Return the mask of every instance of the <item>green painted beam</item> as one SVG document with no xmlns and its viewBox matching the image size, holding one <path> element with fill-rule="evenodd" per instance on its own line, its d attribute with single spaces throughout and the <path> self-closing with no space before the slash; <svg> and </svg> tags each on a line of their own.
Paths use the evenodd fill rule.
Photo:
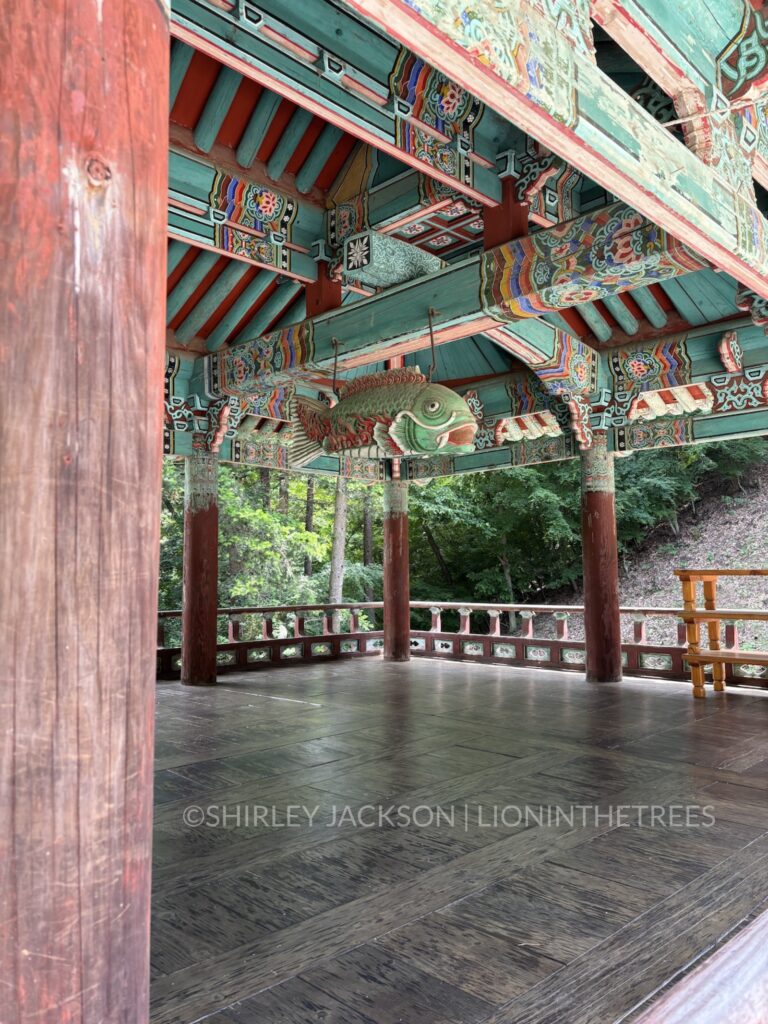
<svg viewBox="0 0 768 1024">
<path fill-rule="evenodd" d="M 594 305 L 590 303 L 581 303 L 575 307 L 597 339 L 604 342 L 609 341 L 612 335 L 612 328 L 608 322 Z"/>
<path fill-rule="evenodd" d="M 255 278 L 245 289 L 209 336 L 205 345 L 209 351 L 214 351 L 221 347 L 233 331 L 275 279 L 276 274 L 265 270 L 260 270 Z"/>
<path fill-rule="evenodd" d="M 344 4 L 416 51 L 476 96 L 601 185 L 763 297 L 768 299 L 768 224 L 753 204 L 738 198 L 721 173 L 699 159 L 598 68 L 590 56 L 585 36 L 589 29 L 588 5 L 573 6 L 575 29 L 569 34 L 561 21 L 528 0 L 509 0 L 504 9 L 509 28 L 494 20 L 456 18 L 442 0 L 420 0 L 417 9 L 400 0 L 340 0 Z M 524 34 L 516 31 L 519 24 L 527 26 Z M 484 52 L 483 62 L 477 59 L 478 48 Z M 502 33 L 503 47 L 494 33 Z"/>
<path fill-rule="evenodd" d="M 245 168 L 250 167 L 254 160 L 266 136 L 273 119 L 282 100 L 280 96 L 265 87 L 260 95 L 236 151 L 236 158 L 238 163 Z"/>
<path fill-rule="evenodd" d="M 668 319 L 666 312 L 661 306 L 651 291 L 647 288 L 641 288 L 634 291 L 632 295 L 645 316 L 654 328 L 661 329 L 666 326 Z"/>
<path fill-rule="evenodd" d="M 341 129 L 333 125 L 326 125 L 296 176 L 296 186 L 301 193 L 306 193 L 311 190 L 334 150 L 344 135 Z"/>
<path fill-rule="evenodd" d="M 731 38 L 738 33 L 744 8 L 742 0 L 675 0 L 674 4 L 661 0 L 624 0 L 619 4 L 609 0 L 593 0 L 592 16 L 654 77 L 668 90 L 671 83 L 677 90 L 684 87 L 683 77 L 692 85 L 707 91 L 714 86 L 715 60 Z"/>
<path fill-rule="evenodd" d="M 296 296 L 301 289 L 296 282 L 283 282 L 256 313 L 252 320 L 247 324 L 233 342 L 234 345 L 240 344 L 250 338 L 257 338 L 268 329 L 271 323 L 284 311 L 286 307 Z"/>
<path fill-rule="evenodd" d="M 606 296 L 603 300 L 606 307 L 622 329 L 628 334 L 632 335 L 636 334 L 640 326 L 639 322 L 621 300 L 618 296 Z"/>
<path fill-rule="evenodd" d="M 174 239 L 170 241 L 168 248 L 167 265 L 167 273 L 169 277 L 177 267 L 187 252 L 188 252 L 189 246 L 182 242 Z"/>
<path fill-rule="evenodd" d="M 487 334 L 493 342 L 534 368 L 545 364 L 554 357 L 561 358 L 563 332 L 531 314 L 534 309 L 567 307 L 570 288 L 559 283 L 563 277 L 561 264 L 546 266 L 563 233 L 561 225 L 515 241 L 398 286 L 304 322 L 300 333 L 306 342 L 290 344 L 292 362 L 287 363 L 279 345 L 275 350 L 274 372 L 262 352 L 258 358 L 259 373 L 238 383 L 238 389 L 246 393 L 248 388 L 270 385 L 273 371 L 281 380 L 306 363 L 327 367 L 334 359 L 336 338 L 341 368 L 424 348 L 429 342 L 431 314 L 436 344 L 481 333 Z M 611 204 L 597 218 L 595 212 L 583 216 L 593 243 L 586 243 L 571 257 L 585 267 L 583 282 L 597 288 L 602 296 L 626 290 L 626 279 L 608 270 L 602 232 L 595 230 L 595 223 L 611 223 L 623 204 Z M 661 255 L 674 252 L 664 270 L 683 275 L 691 264 L 676 242 L 640 222 L 632 236 L 633 275 L 639 287 L 646 264 L 658 274 Z M 235 339 L 237 344 L 243 343 L 246 362 L 251 361 L 251 350 L 265 324 L 275 319 L 281 310 L 277 308 L 267 320 L 260 315 Z M 497 278 L 503 267 L 503 286 Z M 550 278 L 559 281 L 551 288 Z"/>
<path fill-rule="evenodd" d="M 205 294 L 185 318 L 175 332 L 177 340 L 185 344 L 191 340 L 211 317 L 248 270 L 248 264 L 240 261 L 232 260 L 224 269 Z"/>
<path fill-rule="evenodd" d="M 313 118 L 310 112 L 299 107 L 293 114 L 288 124 L 283 131 L 272 153 L 267 162 L 267 173 L 272 180 L 278 180 L 284 172 L 287 165 L 303 137 Z"/>
<path fill-rule="evenodd" d="M 698 307 L 678 281 L 672 280 L 661 283 L 661 287 L 673 304 L 680 315 L 692 325 L 697 326 L 706 322 L 706 318 L 702 314 Z"/>
<path fill-rule="evenodd" d="M 195 52 L 191 47 L 178 40 L 173 40 L 172 45 L 170 67 L 169 109 L 173 109 L 185 76 Z"/>
<path fill-rule="evenodd" d="M 168 297 L 167 304 L 166 319 L 169 324 L 192 295 L 216 262 L 219 257 L 217 253 L 204 250 L 199 252 L 194 261 L 181 278 Z"/>
<path fill-rule="evenodd" d="M 231 68 L 223 67 L 219 73 L 194 130 L 194 140 L 197 147 L 204 152 L 209 152 L 213 145 L 237 91 L 242 81 L 242 76 Z"/>
<path fill-rule="evenodd" d="M 301 322 L 306 318 L 306 298 L 303 292 L 298 297 L 285 312 L 281 318 L 277 322 L 275 327 L 280 328 Z"/>
</svg>

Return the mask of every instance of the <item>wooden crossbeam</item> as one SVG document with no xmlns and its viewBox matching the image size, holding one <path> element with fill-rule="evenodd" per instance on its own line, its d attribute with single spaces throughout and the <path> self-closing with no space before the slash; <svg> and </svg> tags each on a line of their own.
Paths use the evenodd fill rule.
<svg viewBox="0 0 768 1024">
<path fill-rule="evenodd" d="M 606 296 L 648 283 L 648 274 L 672 277 L 701 265 L 695 256 L 619 203 L 601 210 L 582 215 L 564 229 L 563 225 L 503 245 L 443 270 L 390 289 L 346 307 L 304 321 L 288 336 L 259 338 L 256 333 L 224 354 L 205 358 L 216 361 L 200 372 L 213 372 L 222 394 L 247 394 L 249 389 L 291 379 L 314 369 L 327 369 L 337 359 L 346 368 L 426 348 L 430 343 L 430 321 L 436 345 L 486 331 L 493 340 L 527 364 L 569 381 L 572 355 L 578 344 L 567 334 L 533 315 L 552 309 L 564 309 L 580 300 L 582 289 L 564 287 L 561 244 L 564 233 L 573 240 L 572 257 L 581 264 L 584 286 Z M 623 266 L 608 254 L 627 246 L 632 258 Z M 573 378 L 567 387 L 583 389 L 589 381 Z"/>
<path fill-rule="evenodd" d="M 763 297 L 768 299 L 768 226 L 756 207 L 669 133 L 598 68 L 588 52 L 580 52 L 578 43 L 586 44 L 583 32 L 570 34 L 529 0 L 515 0 L 502 9 L 487 8 L 486 18 L 474 17 L 470 28 L 445 5 L 433 0 L 420 1 L 418 11 L 402 0 L 342 0 L 345 5 L 376 24 L 453 77 L 462 86 L 592 178 Z"/>
</svg>

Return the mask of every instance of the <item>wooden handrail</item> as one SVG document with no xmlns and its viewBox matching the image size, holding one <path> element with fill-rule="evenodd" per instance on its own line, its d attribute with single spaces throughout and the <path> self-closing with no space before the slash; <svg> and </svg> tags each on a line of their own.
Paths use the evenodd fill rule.
<svg viewBox="0 0 768 1024">
<path fill-rule="evenodd" d="M 723 576 L 732 577 L 757 576 L 768 576 L 768 569 L 720 569 L 709 568 L 705 569 L 682 569 L 674 570 L 674 574 L 680 579 L 695 579 L 701 580 L 708 578 Z"/>
<path fill-rule="evenodd" d="M 768 569 L 747 568 L 743 569 L 687 568 L 674 570 L 682 586 L 683 608 L 680 617 L 685 626 L 687 646 L 687 661 L 690 668 L 693 696 L 697 698 L 705 698 L 705 667 L 711 665 L 714 691 L 724 691 L 726 686 L 726 667 L 738 665 L 766 665 L 766 655 L 762 652 L 739 652 L 735 621 L 768 621 L 768 611 L 717 608 L 717 581 L 723 577 L 768 577 Z M 704 609 L 698 607 L 698 583 L 702 585 Z M 726 625 L 726 649 L 722 645 L 721 630 L 723 621 L 732 625 Z M 706 625 L 706 647 L 702 647 L 701 624 Z"/>
<path fill-rule="evenodd" d="M 411 608 L 423 609 L 427 610 L 436 606 L 444 610 L 457 610 L 468 607 L 472 612 L 480 611 L 521 612 L 528 611 L 538 614 L 552 614 L 556 613 L 583 614 L 584 605 L 481 603 L 465 601 L 453 602 L 437 600 L 410 602 Z M 218 616 L 240 614 L 271 614 L 275 615 L 303 611 L 346 610 L 359 609 L 383 609 L 383 602 L 363 602 L 312 604 L 289 606 L 259 606 L 227 607 L 218 609 Z M 619 611 L 623 615 L 639 615 L 673 617 L 680 617 L 684 609 L 679 607 L 669 608 L 646 606 L 622 606 Z M 165 618 L 181 617 L 182 613 L 181 609 L 158 610 L 158 617 Z"/>
</svg>

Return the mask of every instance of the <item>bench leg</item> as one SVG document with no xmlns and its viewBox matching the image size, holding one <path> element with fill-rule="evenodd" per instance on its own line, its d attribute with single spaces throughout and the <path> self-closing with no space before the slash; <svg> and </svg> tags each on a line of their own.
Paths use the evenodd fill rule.
<svg viewBox="0 0 768 1024">
<path fill-rule="evenodd" d="M 716 580 L 705 580 L 703 584 L 704 603 L 706 611 L 714 611 L 716 607 Z M 719 621 L 712 621 L 707 624 L 708 630 L 708 640 L 710 649 L 718 652 L 721 648 L 721 625 Z M 715 662 L 713 668 L 714 691 L 725 691 L 725 664 Z"/>
<path fill-rule="evenodd" d="M 691 673 L 693 688 L 693 694 L 694 698 L 705 698 L 706 694 L 705 687 L 705 666 L 697 664 L 691 666 Z"/>
<path fill-rule="evenodd" d="M 691 664 L 691 680 L 693 687 L 693 698 L 704 698 L 706 694 L 704 686 L 705 676 L 704 667 L 697 664 Z M 686 637 L 689 655 L 700 651 L 700 628 L 698 622 L 686 623 Z M 695 611 L 696 605 L 696 583 L 690 580 L 682 580 L 682 586 L 684 610 L 689 611 Z"/>
</svg>

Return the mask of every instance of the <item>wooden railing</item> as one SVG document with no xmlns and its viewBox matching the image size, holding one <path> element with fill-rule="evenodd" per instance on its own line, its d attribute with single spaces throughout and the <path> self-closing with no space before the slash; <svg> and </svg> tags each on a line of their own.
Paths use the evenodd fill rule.
<svg viewBox="0 0 768 1024">
<path fill-rule="evenodd" d="M 738 677 L 741 682 L 744 676 L 768 675 L 768 651 L 742 650 L 739 645 L 737 623 L 747 621 L 768 622 L 768 610 L 727 609 L 717 608 L 717 585 L 720 578 L 737 577 L 768 577 L 768 569 L 721 569 L 707 568 L 674 570 L 682 585 L 683 608 L 680 614 L 684 624 L 687 643 L 686 662 L 693 686 L 693 695 L 698 698 L 705 697 L 706 674 L 711 673 L 715 691 L 722 691 Z M 703 608 L 698 607 L 698 585 L 702 588 Z M 706 644 L 702 647 L 701 626 L 706 626 Z"/>
<path fill-rule="evenodd" d="M 581 671 L 584 663 L 583 606 L 564 605 L 520 605 L 412 601 L 411 651 L 414 656 L 552 669 Z M 237 672 L 332 659 L 380 655 L 383 644 L 381 601 L 353 604 L 220 608 L 220 634 L 218 649 L 219 672 Z M 682 680 L 688 676 L 686 632 L 679 608 L 625 607 L 621 609 L 624 641 L 622 647 L 626 675 Z M 159 612 L 158 641 L 158 679 L 178 678 L 180 670 L 180 610 Z M 761 676 L 731 665 L 725 667 L 728 682 L 764 686 Z M 737 621 L 729 621 L 725 628 L 725 645 L 738 649 Z M 667 640 L 651 642 L 647 635 L 658 632 L 659 623 L 665 625 Z"/>
</svg>

